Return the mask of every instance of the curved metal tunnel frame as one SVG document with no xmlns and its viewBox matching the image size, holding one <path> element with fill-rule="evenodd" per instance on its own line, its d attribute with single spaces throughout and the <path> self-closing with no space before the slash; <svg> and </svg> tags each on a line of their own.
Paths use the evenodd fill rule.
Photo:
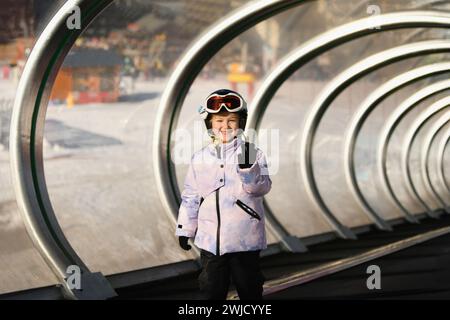
<svg viewBox="0 0 450 320">
<path fill-rule="evenodd" d="M 441 73 L 450 71 L 450 63 L 436 63 L 438 64 L 427 65 L 408 71 L 393 78 L 379 87 L 364 100 L 357 109 L 345 134 L 344 145 L 344 170 L 348 184 L 351 188 L 354 197 L 356 198 L 367 207 L 365 209 L 371 212 L 375 212 L 366 199 L 359 187 L 357 182 L 354 161 L 357 138 L 365 121 L 376 107 L 380 103 L 384 100 L 391 94 L 396 91 L 415 81 Z M 407 220 L 411 222 L 418 222 L 418 220 L 395 198 L 389 184 L 388 194 L 389 198 L 402 210 Z M 450 42 L 441 41 L 433 45 L 432 41 L 430 42 L 421 42 L 416 44 L 417 48 L 415 50 L 436 47 L 448 52 L 448 46 Z M 385 141 L 380 140 L 379 145 L 383 147 L 382 159 L 376 159 L 384 164 L 387 150 L 387 144 L 384 144 Z M 382 177 L 387 179 L 387 174 L 386 167 L 383 166 L 381 172 Z M 410 50 L 414 53 L 414 48 Z"/>
<path fill-rule="evenodd" d="M 406 115 L 410 111 L 418 104 L 428 98 L 434 95 L 450 89 L 450 80 L 444 80 L 425 87 L 421 89 L 405 100 L 388 116 L 383 127 L 378 141 L 377 152 L 377 166 L 380 178 L 381 178 L 381 185 L 384 190 L 385 194 L 389 196 L 401 210 L 407 210 L 406 206 L 403 206 L 393 191 L 387 172 L 386 165 L 388 147 L 393 134 L 397 126 Z M 421 198 L 417 193 L 416 190 L 407 183 L 408 187 L 407 187 L 409 195 L 418 201 L 430 217 L 437 217 L 437 215 Z"/>
<path fill-rule="evenodd" d="M 35 246 L 63 286 L 65 295 L 69 298 L 108 298 L 115 294 L 108 282 L 100 273 L 91 273 L 66 239 L 53 211 L 46 186 L 43 166 L 42 145 L 46 110 L 51 88 L 63 61 L 78 36 L 86 29 L 90 22 L 114 0 L 68 0 L 51 20 L 37 41 L 28 60 L 19 83 L 12 116 L 10 145 L 12 178 L 19 208 L 28 232 Z M 179 110 L 190 86 L 206 62 L 230 40 L 257 23 L 295 6 L 312 0 L 294 1 L 280 0 L 252 2 L 229 15 L 205 32 L 188 50 L 173 73 L 163 94 L 157 116 L 154 141 L 154 169 L 159 191 L 166 211 L 172 219 L 175 218 L 179 203 L 179 193 L 170 159 L 170 134 L 173 126 L 176 122 Z M 349 33 L 339 35 L 343 29 L 339 27 L 323 36 L 338 34 L 338 38 L 330 42 L 326 41 L 315 53 L 323 52 L 332 47 L 365 34 L 376 33 L 376 29 L 362 30 L 382 19 L 382 25 L 387 29 L 411 27 L 439 27 L 447 24 L 448 15 L 426 12 L 411 11 L 400 13 L 382 15 L 376 20 L 368 18 L 343 26 L 351 27 L 360 23 L 360 27 Z M 66 282 L 66 268 L 74 263 L 82 269 L 83 291 L 71 289 Z M 78 6 L 81 10 L 82 28 L 68 30 L 65 23 L 74 6 Z M 290 237 L 281 226 L 271 225 L 279 238 Z M 348 237 L 352 237 L 352 233 L 343 233 Z M 165 120 L 170 113 L 170 123 Z M 169 172 L 170 177 L 160 175 Z M 285 243 L 288 247 L 292 249 L 290 243 Z M 325 40 L 318 37 L 316 41 Z"/>
<path fill-rule="evenodd" d="M 423 111 L 415 118 L 414 122 L 410 125 L 408 130 L 404 137 L 402 145 L 401 162 L 403 178 L 404 182 L 408 185 L 409 184 L 412 189 L 416 190 L 415 193 L 419 195 L 412 179 L 409 160 L 413 143 L 420 130 L 429 118 L 430 118 L 434 115 L 440 111 L 450 106 L 450 96 L 449 96 L 435 102 L 429 107 Z M 425 183 L 426 192 L 431 196 L 436 197 L 432 189 L 431 191 Z M 440 199 L 436 198 L 435 200 L 440 203 Z M 445 203 L 441 203 L 446 210 Z M 423 202 L 425 200 L 422 198 Z"/>
<path fill-rule="evenodd" d="M 357 137 L 365 121 L 380 102 L 382 102 L 387 96 L 413 82 L 428 77 L 450 71 L 450 62 L 448 63 L 438 63 L 424 66 L 408 71 L 393 78 L 382 85 L 378 88 L 365 99 L 358 108 L 351 120 L 351 124 L 345 136 L 344 149 L 344 159 L 345 157 L 344 169 L 347 180 L 352 187 L 357 187 L 356 174 L 353 162 L 355 155 L 355 150 Z M 401 203 L 396 197 L 389 182 L 386 165 L 387 149 L 389 141 L 396 123 L 387 121 L 385 125 L 378 143 L 380 149 L 377 155 L 377 163 L 382 165 L 378 166 L 384 190 L 389 199 L 402 210 L 408 221 L 417 223 L 419 221 Z M 445 50 L 450 43 L 443 41 L 438 46 Z M 362 197 L 365 203 L 368 203 L 358 186 L 357 188 L 358 195 Z"/>
<path fill-rule="evenodd" d="M 274 68 L 272 72 L 266 77 L 256 94 L 250 108 L 251 112 L 248 121 L 248 126 L 257 129 L 264 113 L 271 99 L 277 90 L 286 79 L 301 67 L 322 53 L 343 43 L 367 35 L 388 30 L 412 27 L 448 27 L 450 23 L 450 15 L 446 13 L 412 11 L 381 15 L 379 21 L 374 21 L 370 18 L 365 18 L 337 27 L 314 38 L 284 57 Z M 320 194 L 315 182 L 312 165 L 312 148 L 320 116 L 316 110 L 309 110 L 301 138 L 301 174 L 304 179 L 309 197 L 326 220 L 342 238 L 356 238 L 352 231 L 340 223 L 326 205 Z M 370 28 L 379 26 L 381 29 Z"/>
<path fill-rule="evenodd" d="M 450 208 L 450 207 L 440 195 L 436 188 L 434 188 L 431 180 L 429 168 L 429 164 L 428 160 L 430 155 L 431 147 L 439 131 L 443 129 L 450 121 L 450 111 L 447 111 L 442 117 L 436 121 L 430 129 L 428 134 L 425 137 L 422 143 L 421 158 L 421 170 L 422 178 L 425 183 L 428 187 L 436 196 L 444 206 L 444 208 Z"/>
<path fill-rule="evenodd" d="M 180 202 L 180 192 L 173 165 L 170 160 L 171 134 L 176 123 L 186 95 L 196 76 L 213 55 L 219 51 L 226 43 L 246 30 L 260 22 L 297 5 L 312 1 L 279 1 L 269 0 L 258 2 L 252 2 L 229 15 L 206 31 L 200 38 L 195 41 L 181 58 L 169 79 L 161 98 L 156 117 L 153 144 L 153 166 L 160 197 L 166 212 L 175 225 Z M 282 225 L 278 223 L 274 215 L 269 210 L 266 215 L 268 229 L 272 232 L 277 240 L 281 242 L 287 250 L 297 252 L 306 250 L 304 244 L 297 238 L 290 236 Z M 170 121 L 166 120 L 170 114 Z"/>
<path fill-rule="evenodd" d="M 353 159 L 357 137 L 363 123 L 375 106 L 381 101 L 390 93 L 415 80 L 434 74 L 450 71 L 450 63 L 422 67 L 408 72 L 393 79 L 378 89 L 365 100 L 358 109 L 351 121 L 346 135 L 344 153 L 344 171 L 346 175 L 347 182 L 354 198 L 362 209 L 368 216 L 381 230 L 391 230 L 390 225 L 379 215 L 375 211 L 366 200 L 358 186 L 356 176 Z M 336 76 L 322 91 L 319 96 L 315 101 L 311 109 L 315 117 L 313 121 L 306 123 L 303 133 L 316 130 L 323 116 L 334 100 L 338 95 L 357 79 L 358 79 L 372 71 L 406 58 L 443 51 L 449 51 L 450 47 L 450 42 L 440 41 L 425 41 L 392 48 L 368 57 L 356 63 Z M 415 218 L 407 214 L 406 217 L 409 221 L 416 222 Z M 313 128 L 313 123 L 317 123 L 317 127 Z"/>
<path fill-rule="evenodd" d="M 376 90 L 360 105 L 351 121 L 351 125 L 347 130 L 344 152 L 344 170 L 348 184 L 353 196 L 364 211 L 373 220 L 379 222 L 377 226 L 381 229 L 389 230 L 390 226 L 378 215 L 365 198 L 357 183 L 355 168 L 353 162 L 357 137 L 364 122 L 378 103 L 385 99 L 387 95 L 411 82 L 424 77 L 443 72 L 449 71 L 450 63 L 425 66 L 398 76 L 388 82 Z M 319 118 L 331 104 L 333 100 L 327 101 L 328 97 L 335 96 L 355 77 L 359 77 L 360 73 L 365 71 L 366 69 L 371 70 L 382 67 L 397 60 L 432 52 L 434 48 L 440 48 L 447 52 L 450 43 L 441 41 L 426 41 L 393 48 L 369 57 L 359 62 L 343 72 L 332 80 L 327 88 L 322 91 L 321 97 L 316 102 L 314 110 L 318 110 Z M 406 213 L 406 218 L 413 223 L 418 220 Z"/>
<path fill-rule="evenodd" d="M 19 209 L 29 234 L 36 248 L 55 275 L 62 286 L 64 295 L 68 298 L 77 299 L 106 298 L 116 295 L 106 279 L 99 273 L 91 273 L 66 239 L 56 218 L 49 198 L 45 180 L 42 155 L 42 144 L 46 110 L 51 88 L 61 65 L 77 37 L 86 29 L 90 22 L 114 0 L 69 0 L 55 14 L 38 39 L 30 55 L 19 83 L 12 118 L 10 134 L 11 166 L 13 184 Z M 295 5 L 314 0 L 292 1 L 277 0 L 252 3 L 233 13 L 206 33 L 194 47 L 204 39 L 214 35 L 216 40 L 212 42 L 218 48 L 239 33 L 270 16 L 274 15 Z M 83 290 L 71 289 L 67 283 L 67 268 L 72 265 L 80 266 Z M 80 8 L 82 25 L 80 29 L 67 29 L 66 24 L 67 17 L 73 13 L 74 6 Z M 198 72 L 194 72 L 188 75 L 193 79 Z M 199 53 L 208 56 L 204 50 Z M 210 52 L 211 57 L 215 52 Z"/>
<path fill-rule="evenodd" d="M 447 4 L 448 6 L 448 1 L 446 0 L 437 0 L 435 1 L 430 1 L 426 3 L 420 3 L 413 9 L 416 10 L 423 10 L 427 8 L 428 7 L 433 7 L 434 11 L 437 9 L 435 9 L 436 5 Z M 402 44 L 408 43 L 409 41 L 428 30 L 429 29 L 418 29 L 420 30 L 415 30 L 408 35 L 405 39 L 402 39 Z M 372 41 L 369 41 L 366 45 L 362 47 L 360 53 L 359 51 L 358 55 L 361 56 L 365 55 L 367 51 L 371 46 Z"/>
<path fill-rule="evenodd" d="M 437 156 L 438 154 L 438 156 L 436 160 L 437 162 L 437 166 L 436 166 L 439 172 L 438 176 L 440 180 L 441 185 L 442 183 L 443 190 L 447 190 L 448 193 L 450 193 L 450 187 L 445 178 L 444 159 L 446 147 L 447 147 L 450 140 L 450 129 L 448 129 L 446 133 L 441 140 L 438 146 Z"/>
<path fill-rule="evenodd" d="M 92 1 L 72 0 L 65 3 L 48 24 L 36 42 L 26 64 L 18 86 L 12 115 L 10 133 L 10 147 L 12 180 L 19 209 L 28 233 L 34 245 L 59 281 L 67 298 L 75 299 L 79 298 L 84 299 L 113 297 L 115 293 L 105 278 L 99 273 L 91 273 L 82 260 L 68 242 L 55 216 L 49 197 L 45 180 L 42 153 L 42 146 L 45 121 L 45 115 L 51 89 L 57 73 L 66 55 L 77 38 L 90 22 L 112 2 L 107 0 Z M 77 265 L 80 269 L 83 286 L 81 290 L 71 289 L 66 281 L 68 277 L 67 268 L 72 265 Z M 73 10 L 74 6 L 78 6 L 83 13 L 81 17 L 82 29 L 67 29 L 66 20 Z"/>
</svg>

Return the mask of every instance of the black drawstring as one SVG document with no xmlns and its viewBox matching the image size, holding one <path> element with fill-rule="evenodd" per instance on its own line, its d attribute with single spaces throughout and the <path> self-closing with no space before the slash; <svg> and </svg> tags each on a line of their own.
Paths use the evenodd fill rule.
<svg viewBox="0 0 450 320">
<path fill-rule="evenodd" d="M 221 152 L 220 154 L 221 150 L 220 145 L 219 143 L 216 147 L 217 155 L 218 158 L 221 159 Z"/>
</svg>

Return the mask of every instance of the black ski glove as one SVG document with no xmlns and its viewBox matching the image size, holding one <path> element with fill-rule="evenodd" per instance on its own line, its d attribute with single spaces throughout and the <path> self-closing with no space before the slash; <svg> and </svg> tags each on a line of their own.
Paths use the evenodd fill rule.
<svg viewBox="0 0 450 320">
<path fill-rule="evenodd" d="M 191 249 L 191 247 L 188 243 L 189 237 L 183 236 L 179 236 L 179 244 L 181 248 L 187 251 Z"/>
<path fill-rule="evenodd" d="M 255 162 L 256 160 L 256 155 L 257 151 L 255 145 L 252 143 L 246 142 L 241 144 L 241 151 L 242 151 L 238 156 L 238 160 L 239 168 L 242 169 L 250 168 Z"/>
</svg>

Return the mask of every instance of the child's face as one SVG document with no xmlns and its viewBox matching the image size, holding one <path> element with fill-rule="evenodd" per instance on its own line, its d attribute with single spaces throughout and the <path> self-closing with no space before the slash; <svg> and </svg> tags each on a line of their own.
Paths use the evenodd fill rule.
<svg viewBox="0 0 450 320">
<path fill-rule="evenodd" d="M 221 142 L 224 143 L 231 141 L 237 134 L 239 127 L 239 115 L 235 113 L 224 112 L 226 113 L 214 114 L 212 115 L 211 120 L 212 128 L 213 132 L 216 137 L 220 138 Z"/>
</svg>

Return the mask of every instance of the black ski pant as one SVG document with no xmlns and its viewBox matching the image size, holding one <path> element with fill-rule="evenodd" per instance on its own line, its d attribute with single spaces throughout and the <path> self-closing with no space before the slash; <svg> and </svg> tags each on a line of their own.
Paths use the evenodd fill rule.
<svg viewBox="0 0 450 320">
<path fill-rule="evenodd" d="M 238 293 L 240 300 L 262 300 L 263 284 L 265 280 L 260 268 L 259 259 L 260 250 L 256 251 L 237 252 L 229 253 L 219 256 L 217 256 L 205 250 L 201 250 L 201 256 L 202 270 L 199 276 L 199 285 L 203 298 L 207 300 L 225 300 L 228 292 L 231 277 Z"/>
</svg>

